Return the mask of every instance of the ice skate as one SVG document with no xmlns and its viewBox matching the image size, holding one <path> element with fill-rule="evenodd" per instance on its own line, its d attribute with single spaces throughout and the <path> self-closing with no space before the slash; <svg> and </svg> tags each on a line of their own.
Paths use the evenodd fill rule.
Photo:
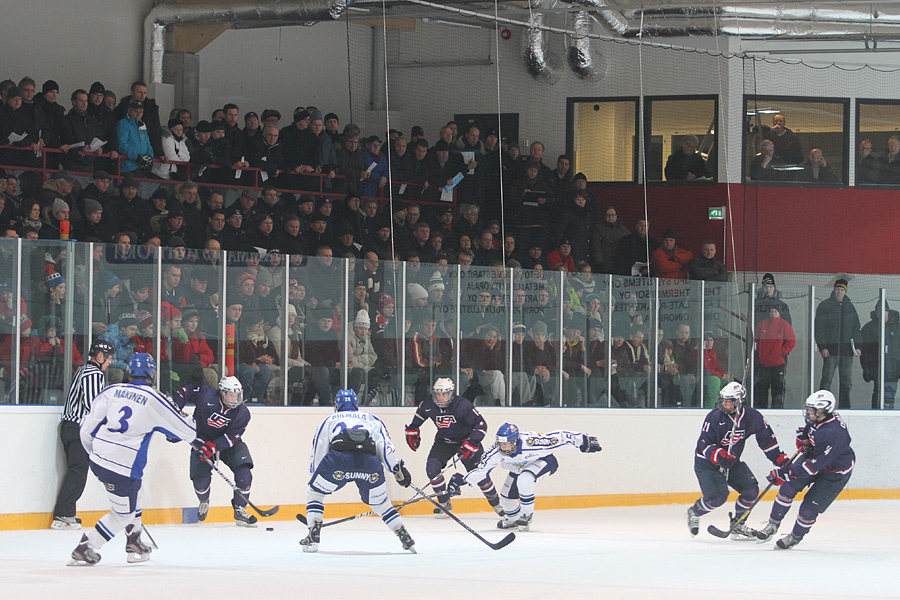
<svg viewBox="0 0 900 600">
<path fill-rule="evenodd" d="M 789 549 L 799 544 L 803 537 L 797 537 L 792 534 L 794 533 L 790 533 L 785 536 L 777 541 L 776 546 L 777 549 Z"/>
<path fill-rule="evenodd" d="M 135 532 L 135 528 L 133 524 L 129 524 L 125 530 L 127 536 L 125 550 L 128 563 L 136 563 L 149 561 L 152 548 L 141 540 L 141 535 L 142 529 Z"/>
<path fill-rule="evenodd" d="M 698 535 L 699 531 L 700 516 L 695 512 L 693 506 L 692 506 L 687 509 L 686 517 L 690 533 L 694 538 Z"/>
<path fill-rule="evenodd" d="M 757 543 L 764 543 L 770 541 L 775 534 L 778 530 L 780 523 L 774 522 L 770 520 L 762 529 L 756 532 Z"/>
<path fill-rule="evenodd" d="M 299 542 L 304 552 L 317 552 L 320 539 L 320 533 L 322 525 L 322 521 L 315 521 L 309 528 L 308 536 Z"/>
<path fill-rule="evenodd" d="M 520 516 L 518 520 L 515 523 L 518 528 L 520 532 L 529 531 L 531 522 L 533 517 L 533 513 L 529 514 Z"/>
<path fill-rule="evenodd" d="M 746 525 L 746 521 L 745 519 L 735 525 L 735 524 L 738 519 L 737 517 L 731 517 L 730 513 L 731 521 L 731 530 L 730 539 L 738 541 L 749 541 L 757 539 L 757 532 Z"/>
<path fill-rule="evenodd" d="M 511 518 L 505 517 L 499 521 L 496 526 L 500 529 L 513 529 L 517 528 L 521 531 L 528 531 L 533 515 L 529 514 Z"/>
<path fill-rule="evenodd" d="M 493 505 L 492 507 L 496 514 L 501 517 L 504 517 L 506 513 L 505 512 L 502 507 L 498 504 L 497 505 Z"/>
<path fill-rule="evenodd" d="M 436 507 L 433 511 L 435 515 L 435 518 L 442 519 L 449 518 L 449 516 L 443 511 Z M 449 499 L 445 502 L 438 502 L 446 511 L 452 511 L 452 504 Z"/>
<path fill-rule="evenodd" d="M 99 553 L 88 545 L 88 540 L 87 535 L 83 535 L 79 544 L 73 551 L 71 555 L 71 559 L 68 566 L 91 566 L 95 565 L 100 561 L 101 557 Z"/>
<path fill-rule="evenodd" d="M 253 528 L 257 527 L 257 517 L 247 512 L 246 507 L 242 506 L 236 506 L 234 509 L 234 517 L 236 525 L 243 527 L 248 527 Z"/>
<path fill-rule="evenodd" d="M 81 519 L 77 517 L 64 517 L 54 516 L 50 528 L 57 530 L 70 530 L 81 529 Z"/>
<path fill-rule="evenodd" d="M 404 525 L 397 530 L 395 532 L 401 542 L 402 546 L 404 550 L 408 550 L 412 553 L 417 553 L 414 545 L 415 543 L 405 527 Z"/>
<path fill-rule="evenodd" d="M 208 501 L 200 501 L 198 508 L 198 521 L 203 522 L 206 520 L 210 506 Z"/>
</svg>

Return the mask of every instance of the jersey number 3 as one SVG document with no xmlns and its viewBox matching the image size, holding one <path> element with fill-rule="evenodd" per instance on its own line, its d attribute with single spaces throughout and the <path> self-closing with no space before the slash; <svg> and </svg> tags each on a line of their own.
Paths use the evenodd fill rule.
<svg viewBox="0 0 900 600">
<path fill-rule="evenodd" d="M 119 420 L 119 429 L 114 429 L 110 428 L 109 431 L 115 433 L 123 433 L 127 431 L 129 427 L 127 420 L 132 416 L 133 412 L 131 408 L 127 406 L 123 406 L 119 412 L 121 416 Z"/>
</svg>

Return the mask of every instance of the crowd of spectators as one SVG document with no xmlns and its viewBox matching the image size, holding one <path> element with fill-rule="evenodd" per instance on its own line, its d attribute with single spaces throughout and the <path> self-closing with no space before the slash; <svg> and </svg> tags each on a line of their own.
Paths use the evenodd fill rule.
<svg viewBox="0 0 900 600">
<path fill-rule="evenodd" d="M 548 167 L 539 140 L 521 154 L 516 145 L 473 123 L 446 123 L 431 143 L 418 125 L 408 138 L 398 130 L 367 133 L 314 106 L 298 107 L 287 120 L 270 108 L 259 114 L 228 104 L 196 123 L 188 110 L 175 109 L 166 121 L 140 81 L 120 100 L 100 82 L 71 93 L 68 112 L 58 102 L 59 87 L 47 80 L 38 94 L 33 79 L 1 82 L 0 137 L 8 146 L 0 149 L 0 217 L 4 236 L 48 241 L 30 254 L 31 289 L 23 290 L 23 315 L 37 323 L 29 351 L 40 357 L 73 343 L 60 328 L 67 289 L 62 274 L 71 258 L 48 240 L 71 239 L 108 244 L 79 264 L 74 289 L 75 321 L 84 323 L 91 305 L 90 334 L 110 341 L 118 351 L 108 378 L 123 379 L 129 355 L 138 349 L 155 355 L 168 381 L 214 381 L 225 342 L 233 343 L 236 371 L 248 398 L 263 401 L 285 394 L 294 405 L 332 396 L 344 367 L 353 386 L 375 403 L 400 402 L 397 373 L 404 368 L 417 402 L 424 398 L 435 376 L 460 371 L 463 392 L 482 403 L 504 402 L 510 385 L 515 404 L 549 404 L 555 400 L 558 376 L 575 402 L 594 404 L 606 393 L 606 308 L 613 299 L 593 293 L 594 273 L 724 281 L 728 275 L 712 241 L 704 243 L 698 256 L 678 246 L 671 228 L 658 243 L 643 218 L 631 230 L 588 189 L 585 175 L 572 173 L 570 157 L 561 155 Z M 646 322 L 630 318 L 613 341 L 613 391 L 620 404 L 637 405 L 648 395 L 632 375 L 648 369 Z M 161 314 L 154 314 L 154 262 L 162 252 Z M 514 277 L 514 303 L 507 308 L 504 267 L 537 275 Z M 506 377 L 507 343 L 522 345 L 512 376 Z M 666 395 L 672 405 L 698 401 L 692 389 Z M 93 261 L 94 298 L 86 298 L 84 263 Z M 224 288 L 218 277 L 224 249 L 230 256 Z M 42 161 L 56 170 L 44 181 L 33 170 Z M 336 258 L 351 260 L 345 306 L 343 266 Z M 545 270 L 566 272 L 563 282 L 544 274 Z M 288 390 L 280 389 L 282 368 L 287 370 Z M 463 341 L 457 366 L 456 329 Z M 154 323 L 159 323 L 160 348 L 155 347 Z M 346 366 L 341 341 L 346 336 L 349 347 Z M 457 280 L 451 264 L 465 267 Z M 462 297 L 457 323 L 456 296 Z M 223 341 L 220 320 L 228 326 Z"/>
</svg>

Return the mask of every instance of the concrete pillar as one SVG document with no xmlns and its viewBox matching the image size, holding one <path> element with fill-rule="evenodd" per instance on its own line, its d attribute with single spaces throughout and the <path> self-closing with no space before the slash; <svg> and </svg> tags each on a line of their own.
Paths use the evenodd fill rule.
<svg viewBox="0 0 900 600">
<path fill-rule="evenodd" d="M 163 63 L 163 82 L 175 85 L 174 106 L 191 110 L 194 125 L 200 118 L 200 88 L 199 84 L 200 70 L 200 59 L 198 54 L 185 52 L 165 52 Z"/>
</svg>

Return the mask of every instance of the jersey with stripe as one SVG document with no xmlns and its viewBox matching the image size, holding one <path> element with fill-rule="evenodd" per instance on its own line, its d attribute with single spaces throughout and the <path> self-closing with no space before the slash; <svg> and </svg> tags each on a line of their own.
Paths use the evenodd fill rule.
<svg viewBox="0 0 900 600">
<path fill-rule="evenodd" d="M 310 473 L 312 474 L 331 449 L 331 443 L 347 429 L 365 429 L 369 434 L 370 439 L 374 442 L 377 457 L 392 470 L 399 461 L 395 453 L 395 449 L 383 422 L 376 416 L 370 413 L 357 411 L 340 411 L 324 419 L 314 434 L 312 452 L 310 460 Z"/>
<path fill-rule="evenodd" d="M 695 462 L 710 462 L 715 451 L 720 448 L 729 451 L 731 455 L 739 459 L 743 453 L 748 437 L 755 435 L 757 444 L 769 460 L 774 463 L 782 453 L 773 431 L 763 416 L 758 410 L 748 406 L 743 406 L 737 415 L 729 415 L 716 408 L 709 412 L 704 421 L 695 451 Z"/>
<path fill-rule="evenodd" d="M 437 406 L 430 394 L 418 407 L 409 428 L 418 429 L 425 420 L 432 419 L 436 427 L 435 441 L 440 440 L 452 445 L 457 445 L 468 439 L 473 444 L 478 445 L 483 439 L 488 428 L 485 421 L 471 401 L 461 396 L 453 396 L 446 409 L 442 409 Z"/>
<path fill-rule="evenodd" d="M 530 465 L 566 446 L 580 447 L 584 442 L 586 436 L 582 433 L 562 430 L 545 433 L 526 431 L 520 431 L 519 438 L 515 452 L 511 455 L 507 455 L 501 452 L 497 443 L 488 449 L 477 467 L 464 476 L 469 484 L 476 484 L 486 478 L 492 470 L 498 466 L 518 474 Z"/>
<path fill-rule="evenodd" d="M 132 383 L 112 385 L 103 390 L 95 399 L 91 411 L 85 418 L 80 429 L 81 441 L 94 464 L 124 476 L 137 479 L 141 478 L 146 464 L 149 447 L 153 432 L 159 432 L 168 437 L 191 441 L 197 436 L 193 417 L 183 415 L 172 400 L 140 379 Z"/>
<path fill-rule="evenodd" d="M 850 445 L 851 439 L 847 426 L 838 414 L 834 413 L 828 418 L 814 425 L 807 425 L 807 431 L 809 439 L 812 444 L 812 449 L 801 462 L 795 462 L 791 467 L 790 472 L 793 477 L 811 476 L 823 470 L 842 474 L 846 474 L 852 471 L 855 461 L 855 454 Z"/>
<path fill-rule="evenodd" d="M 196 423 L 197 437 L 204 441 L 212 441 L 218 450 L 223 450 L 231 447 L 241 440 L 251 417 L 250 411 L 243 403 L 234 408 L 229 409 L 222 403 L 215 388 L 205 385 L 189 385 L 183 387 L 176 392 L 174 399 L 179 408 L 183 408 L 188 402 L 195 405 L 193 416 Z"/>
<path fill-rule="evenodd" d="M 102 390 L 105 384 L 105 374 L 92 362 L 88 362 L 76 372 L 69 390 L 62 415 L 62 420 L 80 424 L 86 415 L 90 412 L 93 400 Z"/>
</svg>

